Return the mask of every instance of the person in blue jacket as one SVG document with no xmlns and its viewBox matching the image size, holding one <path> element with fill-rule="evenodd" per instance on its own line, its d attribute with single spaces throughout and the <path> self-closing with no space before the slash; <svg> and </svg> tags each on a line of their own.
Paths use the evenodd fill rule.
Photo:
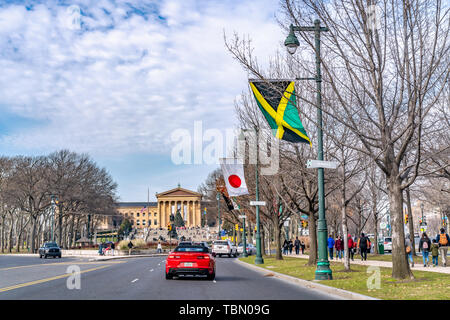
<svg viewBox="0 0 450 320">
<path fill-rule="evenodd" d="M 333 249 L 335 244 L 335 241 L 331 235 L 330 235 L 327 242 L 328 242 L 329 255 L 330 259 L 334 259 L 333 253 Z"/>
</svg>

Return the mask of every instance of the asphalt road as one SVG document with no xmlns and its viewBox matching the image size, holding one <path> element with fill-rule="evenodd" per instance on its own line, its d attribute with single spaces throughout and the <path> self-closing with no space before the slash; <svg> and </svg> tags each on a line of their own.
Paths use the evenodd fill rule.
<svg viewBox="0 0 450 320">
<path fill-rule="evenodd" d="M 37 299 L 80 300 L 116 299 L 125 300 L 279 300 L 302 300 L 337 299 L 335 297 L 270 276 L 270 272 L 261 273 L 240 265 L 234 258 L 217 258 L 216 275 L 215 282 L 200 278 L 181 278 L 167 281 L 164 276 L 165 257 L 134 258 L 104 261 L 90 261 L 86 258 L 41 259 L 33 257 L 0 256 L 0 300 L 13 299 L 33 300 Z M 79 276 L 80 281 L 76 283 L 68 267 L 81 272 Z M 72 287 L 79 283 L 81 288 L 69 289 L 67 283 Z"/>
</svg>

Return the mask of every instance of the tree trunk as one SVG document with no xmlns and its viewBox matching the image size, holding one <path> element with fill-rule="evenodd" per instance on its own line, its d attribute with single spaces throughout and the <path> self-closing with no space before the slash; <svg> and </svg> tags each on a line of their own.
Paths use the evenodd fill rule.
<svg viewBox="0 0 450 320">
<path fill-rule="evenodd" d="M 405 189 L 406 196 L 406 200 L 408 215 L 408 223 L 410 238 L 412 243 L 414 244 L 414 223 L 411 204 L 410 196 L 410 192 L 409 187 Z M 412 252 L 413 256 L 416 256 L 415 245 L 413 245 L 412 248 Z"/>
<path fill-rule="evenodd" d="M 36 231 L 37 217 L 33 215 L 31 216 L 32 222 L 32 231 L 30 237 L 31 235 L 31 253 L 35 253 L 36 251 Z"/>
<path fill-rule="evenodd" d="M 5 248 L 4 241 L 4 231 L 5 217 L 2 216 L 1 219 L 0 238 L 0 242 L 1 252 L 4 253 L 4 246 Z"/>
<path fill-rule="evenodd" d="M 392 277 L 396 279 L 406 279 L 408 278 L 415 279 L 409 267 L 406 254 L 405 245 L 404 223 L 403 214 L 403 200 L 401 188 L 400 189 L 401 182 L 397 177 L 398 173 L 394 172 L 388 179 L 389 198 L 390 210 L 393 219 L 392 224 Z"/>
<path fill-rule="evenodd" d="M 8 247 L 7 251 L 10 253 L 12 252 L 13 242 L 13 228 L 14 226 L 13 215 L 11 212 L 10 217 L 11 217 L 10 221 L 10 224 L 8 240 Z"/>
<path fill-rule="evenodd" d="M 282 233 L 281 228 L 278 223 L 278 218 L 275 226 L 274 224 L 274 236 L 276 251 L 276 260 L 283 260 L 281 246 L 281 239 Z"/>
<path fill-rule="evenodd" d="M 350 271 L 350 257 L 348 245 L 348 230 L 347 221 L 346 210 L 347 204 L 346 206 L 345 178 L 343 184 L 341 191 L 341 213 L 342 227 L 344 246 L 344 265 L 345 271 Z"/>
<path fill-rule="evenodd" d="M 317 232 L 316 221 L 314 213 L 310 212 L 308 216 L 308 226 L 310 243 L 309 258 L 307 265 L 316 265 L 317 263 L 318 257 L 317 246 L 318 248 L 317 239 Z"/>
<path fill-rule="evenodd" d="M 379 254 L 378 245 L 378 221 L 377 204 L 376 199 L 373 199 L 373 204 L 372 208 L 374 225 L 374 238 L 375 236 L 374 243 L 374 252 L 375 254 Z"/>
</svg>

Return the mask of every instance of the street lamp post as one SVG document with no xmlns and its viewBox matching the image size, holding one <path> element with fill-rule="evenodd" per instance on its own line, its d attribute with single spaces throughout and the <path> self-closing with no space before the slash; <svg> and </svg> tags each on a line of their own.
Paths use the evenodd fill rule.
<svg viewBox="0 0 450 320">
<path fill-rule="evenodd" d="M 255 236 L 256 240 L 256 253 L 255 264 L 264 264 L 264 260 L 262 256 L 262 252 L 260 226 L 260 214 L 259 205 L 256 205 L 256 232 Z M 255 200 L 259 202 L 259 144 L 259 128 L 255 125 L 256 141 L 256 157 L 255 180 Z M 240 140 L 241 138 L 245 139 L 241 131 Z M 245 132 L 249 129 L 240 129 Z"/>
<path fill-rule="evenodd" d="M 256 253 L 255 264 L 264 264 L 264 261 L 262 256 L 261 245 L 260 222 L 260 218 L 259 205 L 256 205 Z M 256 155 L 256 164 L 255 183 L 256 181 L 255 193 L 256 201 L 259 201 L 259 176 L 258 172 L 259 166 L 258 168 L 259 152 L 259 131 L 257 127 L 255 127 L 256 131 L 256 148 L 257 146 Z"/>
<path fill-rule="evenodd" d="M 248 254 L 246 248 L 246 225 L 245 227 L 246 221 L 245 216 L 244 214 L 243 221 L 243 255 L 244 257 L 248 257 Z"/>
<path fill-rule="evenodd" d="M 323 162 L 323 145 L 321 95 L 321 83 L 322 81 L 320 63 L 321 63 L 320 54 L 320 33 L 323 32 L 329 31 L 328 28 L 320 26 L 320 21 L 316 19 L 313 27 L 304 27 L 294 26 L 291 24 L 289 34 L 285 41 L 285 45 L 290 54 L 294 54 L 299 45 L 299 41 L 295 35 L 295 31 L 314 31 L 315 39 L 315 52 L 316 74 L 315 78 L 317 95 L 316 96 L 317 118 L 318 144 L 318 160 Z M 328 259 L 327 244 L 327 227 L 325 215 L 324 177 L 324 168 L 318 168 L 318 200 L 319 208 L 318 231 L 318 260 L 315 275 L 316 280 L 332 280 L 332 272 L 330 268 L 330 264 Z M 310 78 L 299 78 L 299 80 L 313 80 Z"/>
<path fill-rule="evenodd" d="M 51 229 L 51 239 L 53 243 L 54 241 L 54 225 L 55 207 L 55 197 L 52 193 L 51 198 L 51 206 L 52 212 Z"/>
<path fill-rule="evenodd" d="M 218 234 L 217 239 L 220 240 L 221 228 L 220 210 L 220 193 L 218 192 L 216 196 L 217 201 L 218 217 Z"/>
</svg>

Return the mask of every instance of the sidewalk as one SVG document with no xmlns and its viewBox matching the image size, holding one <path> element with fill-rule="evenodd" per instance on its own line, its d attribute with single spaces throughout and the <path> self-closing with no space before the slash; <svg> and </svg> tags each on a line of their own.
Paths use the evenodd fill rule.
<svg viewBox="0 0 450 320">
<path fill-rule="evenodd" d="M 371 260 L 361 261 L 359 256 L 355 255 L 355 261 L 350 260 L 350 265 L 355 264 L 359 265 L 374 266 L 392 268 L 392 262 L 384 261 Z M 450 267 L 444 267 L 440 266 L 436 267 L 425 267 L 421 264 L 415 263 L 415 267 L 411 268 L 412 271 L 418 271 L 435 272 L 439 273 L 450 274 Z M 282 255 L 285 257 L 292 257 L 296 258 L 309 259 L 308 255 L 301 254 L 297 255 L 295 254 L 289 255 Z M 330 261 L 343 263 L 345 261 L 343 260 L 336 259 L 332 259 L 328 261 Z"/>
</svg>

